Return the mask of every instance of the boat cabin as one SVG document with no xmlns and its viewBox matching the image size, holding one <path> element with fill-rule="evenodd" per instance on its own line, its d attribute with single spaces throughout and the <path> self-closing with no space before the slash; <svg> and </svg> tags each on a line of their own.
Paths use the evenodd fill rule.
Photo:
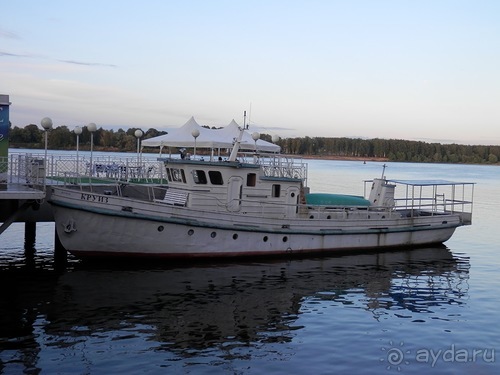
<svg viewBox="0 0 500 375">
<path fill-rule="evenodd" d="M 298 165 L 273 157 L 266 160 L 255 157 L 253 162 L 192 160 L 169 158 L 160 158 L 164 163 L 169 187 L 164 199 L 165 203 L 211 211 L 225 211 L 245 213 L 258 213 L 273 217 L 294 217 L 297 213 L 299 201 L 304 189 L 304 170 L 305 164 Z"/>
</svg>

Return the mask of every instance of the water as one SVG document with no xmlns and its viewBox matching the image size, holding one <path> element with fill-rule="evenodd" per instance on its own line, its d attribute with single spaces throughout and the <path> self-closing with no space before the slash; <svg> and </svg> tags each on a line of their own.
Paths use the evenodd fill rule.
<svg viewBox="0 0 500 375">
<path fill-rule="evenodd" d="M 38 224 L 36 243 L 23 244 L 24 226 L 16 223 L 0 237 L 0 374 L 70 374 L 133 373 L 158 374 L 172 373 L 203 374 L 332 374 L 339 373 L 362 374 L 422 374 L 495 374 L 500 372 L 500 352 L 498 246 L 500 242 L 500 201 L 497 192 L 500 181 L 500 168 L 492 166 L 387 163 L 386 175 L 391 179 L 436 178 L 476 182 L 473 226 L 459 228 L 446 246 L 422 249 L 299 259 L 205 262 L 189 265 L 164 262 L 123 264 L 87 264 L 69 256 L 66 263 L 54 262 L 53 251 L 54 226 L 50 223 Z M 340 161 L 310 161 L 309 184 L 314 191 L 363 194 L 362 180 L 380 176 L 383 164 Z"/>
</svg>

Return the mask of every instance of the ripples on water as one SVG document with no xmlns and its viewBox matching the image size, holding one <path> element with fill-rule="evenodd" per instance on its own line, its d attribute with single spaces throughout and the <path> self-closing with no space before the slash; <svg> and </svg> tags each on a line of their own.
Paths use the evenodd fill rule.
<svg viewBox="0 0 500 375">
<path fill-rule="evenodd" d="M 307 373 L 313 367 L 318 373 L 330 373 L 368 366 L 374 372 L 387 371 L 387 357 L 383 350 L 392 341 L 399 343 L 402 338 L 413 348 L 426 345 L 446 332 L 453 334 L 459 322 L 466 320 L 463 313 L 468 301 L 469 258 L 454 255 L 445 247 L 323 258 L 255 261 L 242 263 L 200 264 L 193 266 L 157 264 L 101 265 L 81 263 L 71 258 L 63 268 L 53 265 L 49 254 L 37 255 L 32 266 L 2 262 L 1 367 L 5 373 L 38 373 L 41 368 L 47 373 L 81 373 L 140 372 L 161 373 L 165 371 L 205 373 L 260 373 L 267 371 L 290 373 Z M 419 337 L 418 326 L 432 324 L 435 332 Z"/>
</svg>

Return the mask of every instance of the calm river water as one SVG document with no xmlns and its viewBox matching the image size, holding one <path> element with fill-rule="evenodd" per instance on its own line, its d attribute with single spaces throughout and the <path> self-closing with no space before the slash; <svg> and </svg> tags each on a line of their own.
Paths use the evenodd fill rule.
<svg viewBox="0 0 500 375">
<path fill-rule="evenodd" d="M 437 178 L 476 182 L 473 226 L 457 228 L 455 235 L 442 247 L 340 256 L 295 259 L 175 264 L 165 262 L 121 264 L 87 264 L 69 256 L 65 264 L 53 260 L 54 225 L 50 223 L 38 224 L 36 242 L 24 244 L 24 224 L 13 225 L 0 238 L 0 373 L 5 374 L 181 374 L 391 374 L 496 374 L 500 373 L 500 275 L 499 271 L 500 217 L 500 168 L 492 166 L 387 163 L 386 175 L 390 178 L 407 179 Z M 381 176 L 383 163 L 312 160 L 309 167 L 309 185 L 314 191 L 363 194 L 363 180 Z"/>
</svg>

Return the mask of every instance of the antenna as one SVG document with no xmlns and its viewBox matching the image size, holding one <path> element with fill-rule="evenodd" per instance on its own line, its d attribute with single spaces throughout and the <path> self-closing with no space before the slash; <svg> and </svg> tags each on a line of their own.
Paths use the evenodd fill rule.
<svg viewBox="0 0 500 375">
<path fill-rule="evenodd" d="M 252 104 L 250 101 L 249 108 L 249 113 L 248 120 L 248 124 L 250 124 L 251 120 L 251 110 Z"/>
<path fill-rule="evenodd" d="M 246 124 L 246 111 L 244 111 L 244 118 L 243 129 L 248 130 L 248 124 Z"/>
<path fill-rule="evenodd" d="M 384 173 L 385 175 L 385 170 L 387 166 L 386 164 L 383 164 L 383 168 L 382 177 L 380 178 L 384 179 L 385 179 Z"/>
</svg>

